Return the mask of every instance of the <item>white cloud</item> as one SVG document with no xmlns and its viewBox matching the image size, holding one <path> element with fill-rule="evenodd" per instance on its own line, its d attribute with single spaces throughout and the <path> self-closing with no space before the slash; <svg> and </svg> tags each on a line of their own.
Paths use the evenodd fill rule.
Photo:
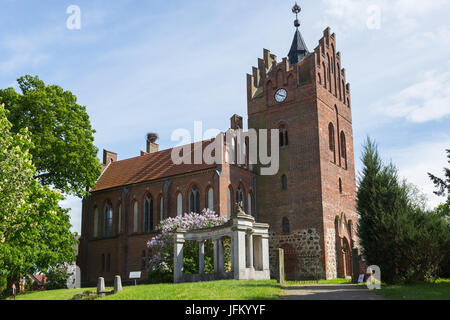
<svg viewBox="0 0 450 320">
<path fill-rule="evenodd" d="M 403 118 L 414 123 L 423 123 L 448 117 L 450 114 L 450 72 L 445 72 L 434 71 L 423 74 L 422 79 L 397 93 L 376 103 L 375 108 L 378 114 L 394 118 Z"/>
<path fill-rule="evenodd" d="M 415 0 L 323 0 L 326 9 L 325 13 L 327 17 L 338 19 L 342 28 L 367 28 L 368 21 L 374 13 L 371 9 L 378 8 L 381 13 L 381 20 L 382 24 L 389 23 L 397 28 L 396 31 L 400 30 L 410 32 L 412 28 L 418 26 L 418 19 L 432 12 L 442 8 L 450 4 L 450 0 L 435 0 L 431 1 Z"/>
</svg>

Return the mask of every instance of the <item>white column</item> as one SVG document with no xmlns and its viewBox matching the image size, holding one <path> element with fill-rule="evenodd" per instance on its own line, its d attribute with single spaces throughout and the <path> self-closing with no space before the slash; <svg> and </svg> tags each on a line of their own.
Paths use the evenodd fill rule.
<svg viewBox="0 0 450 320">
<path fill-rule="evenodd" d="M 205 262 L 204 258 L 205 248 L 205 241 L 203 240 L 201 241 L 199 241 L 199 272 L 200 274 L 204 274 L 205 272 Z"/>
<path fill-rule="evenodd" d="M 268 234 L 262 236 L 262 241 L 262 265 L 263 271 L 268 271 L 270 270 L 269 261 L 269 236 Z"/>
<path fill-rule="evenodd" d="M 247 233 L 247 268 L 254 268 L 254 264 L 253 245 L 253 234 L 254 233 L 251 232 Z"/>
<path fill-rule="evenodd" d="M 223 239 L 220 239 L 216 242 L 218 242 L 218 271 L 219 273 L 223 273 L 224 271 L 224 248 Z"/>
<path fill-rule="evenodd" d="M 183 248 L 185 241 L 184 236 L 184 232 L 176 232 L 174 238 L 174 283 L 177 283 L 182 282 L 183 276 Z"/>
<path fill-rule="evenodd" d="M 214 273 L 217 273 L 218 271 L 218 240 L 213 240 L 213 253 L 214 269 Z"/>
<path fill-rule="evenodd" d="M 245 273 L 246 265 L 246 252 L 245 248 L 246 234 L 244 230 L 235 230 L 233 233 L 233 243 L 234 247 L 233 254 L 233 265 L 234 279 L 238 280 L 242 279 L 242 275 Z"/>
</svg>

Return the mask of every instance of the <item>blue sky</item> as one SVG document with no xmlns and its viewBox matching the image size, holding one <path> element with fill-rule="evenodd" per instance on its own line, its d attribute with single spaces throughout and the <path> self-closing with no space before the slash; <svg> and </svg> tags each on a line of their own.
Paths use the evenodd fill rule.
<svg viewBox="0 0 450 320">
<path fill-rule="evenodd" d="M 74 93 L 82 105 L 86 105 L 93 127 L 97 130 L 95 143 L 99 147 L 117 152 L 120 159 L 137 156 L 145 146 L 145 134 L 150 131 L 159 132 L 161 149 L 172 147 L 171 134 L 177 128 L 193 129 L 194 120 L 202 120 L 205 128 L 228 129 L 231 114 L 246 115 L 246 75 L 262 56 L 263 47 L 270 50 L 280 58 L 287 56 L 294 32 L 291 0 L 239 1 L 162 1 L 122 0 L 118 1 L 0 0 L 0 88 L 14 86 L 18 77 L 27 74 L 37 75 L 48 84 L 57 84 Z M 309 0 L 301 2 L 301 31 L 310 50 L 316 47 L 324 29 L 328 26 L 337 34 L 337 49 L 341 54 L 351 87 L 357 171 L 360 167 L 361 146 L 367 134 L 376 140 L 383 158 L 396 164 L 402 176 L 418 186 L 428 195 L 431 207 L 443 200 L 433 195 L 434 188 L 427 176 L 427 172 L 441 174 L 446 163 L 445 151 L 450 145 L 450 0 Z M 66 8 L 77 4 L 81 10 L 81 30 L 68 30 Z M 70 197 L 63 205 L 72 208 L 73 231 L 80 231 L 81 201 Z M 370 27 L 375 13 L 380 12 L 379 26 Z"/>
</svg>

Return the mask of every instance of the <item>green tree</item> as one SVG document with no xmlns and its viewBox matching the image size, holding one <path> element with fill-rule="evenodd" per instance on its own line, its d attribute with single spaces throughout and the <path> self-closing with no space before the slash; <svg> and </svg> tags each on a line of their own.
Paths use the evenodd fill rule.
<svg viewBox="0 0 450 320">
<path fill-rule="evenodd" d="M 424 211 L 424 206 L 421 200 L 416 199 L 417 191 L 406 182 L 399 179 L 397 170 L 393 164 L 384 165 L 380 157 L 375 143 L 368 139 L 364 148 L 362 160 L 364 167 L 358 179 L 357 208 L 360 215 L 358 231 L 363 252 L 369 264 L 377 265 L 381 268 L 382 280 L 391 283 L 420 280 L 431 280 L 438 275 L 439 265 L 445 256 L 446 248 L 445 244 L 448 240 L 448 226 L 442 218 L 434 214 Z"/>
<path fill-rule="evenodd" d="M 31 132 L 33 145 L 30 150 L 33 157 L 33 162 L 37 170 L 36 176 L 43 185 L 51 185 L 67 194 L 71 194 L 81 197 L 85 195 L 87 188 L 94 187 L 102 168 L 97 157 L 98 149 L 93 145 L 95 131 L 91 127 L 89 117 L 86 111 L 86 107 L 78 105 L 76 96 L 56 85 L 47 85 L 37 77 L 27 75 L 18 79 L 21 93 L 16 92 L 14 88 L 0 90 L 0 103 L 4 104 L 9 112 L 8 119 L 13 125 L 12 132 L 17 133 L 24 128 L 28 128 Z"/>
<path fill-rule="evenodd" d="M 450 216 L 450 168 L 444 168 L 444 178 L 440 178 L 430 173 L 428 174 L 430 178 L 438 189 L 439 190 L 434 193 L 439 196 L 447 197 L 447 201 L 436 209 L 438 213 L 444 216 Z M 448 162 L 450 165 L 450 149 L 446 150 L 447 154 Z"/>
<path fill-rule="evenodd" d="M 29 151 L 33 146 L 30 132 L 25 128 L 16 133 L 11 132 L 11 124 L 6 117 L 7 111 L 0 105 L 0 166 L 0 279 L 0 283 L 4 283 L 6 279 L 10 285 L 28 274 L 40 271 L 45 272 L 53 266 L 75 261 L 75 250 L 73 246 L 77 241 L 74 234 L 70 233 L 70 221 L 66 210 L 58 206 L 59 201 L 64 199 L 62 195 L 46 186 L 42 186 L 35 178 L 36 170 L 32 163 L 32 156 Z"/>
</svg>

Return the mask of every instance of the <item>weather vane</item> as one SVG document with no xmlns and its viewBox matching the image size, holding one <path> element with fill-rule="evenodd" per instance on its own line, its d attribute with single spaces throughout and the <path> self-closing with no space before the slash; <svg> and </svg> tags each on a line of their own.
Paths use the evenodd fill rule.
<svg viewBox="0 0 450 320">
<path fill-rule="evenodd" d="M 298 15 L 301 11 L 301 7 L 297 4 L 297 1 L 292 9 L 292 12 L 296 14 L 296 19 L 294 23 L 294 24 L 296 28 L 300 27 L 300 23 L 298 19 Z"/>
</svg>

